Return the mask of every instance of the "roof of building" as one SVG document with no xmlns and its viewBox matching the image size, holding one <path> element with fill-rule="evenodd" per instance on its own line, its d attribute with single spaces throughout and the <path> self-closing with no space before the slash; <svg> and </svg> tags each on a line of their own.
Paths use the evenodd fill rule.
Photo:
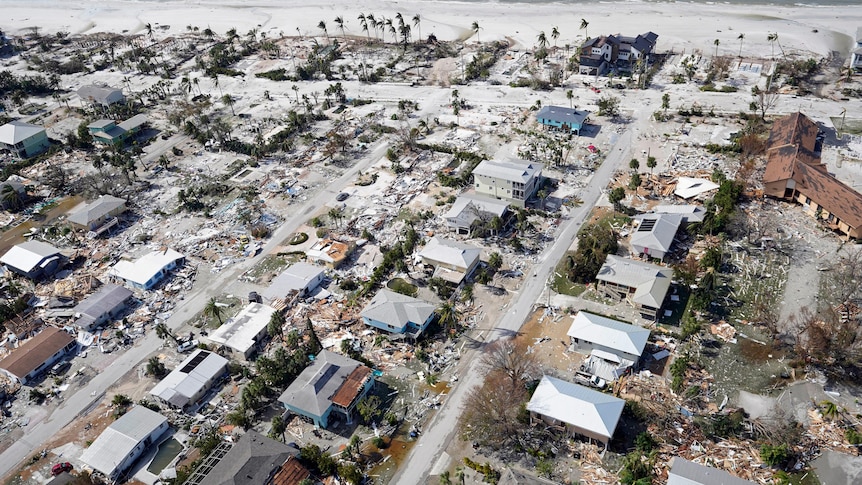
<svg viewBox="0 0 862 485">
<path fill-rule="evenodd" d="M 679 457 L 672 458 L 672 466 L 668 476 L 667 485 L 753 485 L 754 482 L 741 479 L 723 470 L 698 464 Z"/>
<path fill-rule="evenodd" d="M 212 469 L 200 483 L 200 485 L 217 485 L 262 484 L 267 483 L 290 457 L 296 457 L 300 451 L 294 447 L 269 438 L 253 430 L 248 430 L 223 458 Z"/>
<path fill-rule="evenodd" d="M 483 160 L 474 169 L 472 173 L 476 175 L 491 177 L 504 180 L 523 183 L 527 183 L 533 178 L 541 174 L 543 165 L 535 162 L 519 161 L 509 161 Z"/>
<path fill-rule="evenodd" d="M 475 264 L 480 257 L 481 249 L 471 245 L 434 236 L 419 253 L 420 257 L 432 261 L 452 265 L 466 270 Z"/>
<path fill-rule="evenodd" d="M 0 367 L 18 378 L 22 379 L 44 363 L 56 353 L 74 341 L 74 337 L 65 331 L 55 327 L 47 327 L 38 334 L 25 342 L 0 361 Z"/>
<path fill-rule="evenodd" d="M 298 485 L 305 479 L 310 477 L 311 473 L 302 465 L 298 459 L 291 456 L 287 460 L 281 467 L 269 483 L 267 485 Z"/>
<path fill-rule="evenodd" d="M 167 422 L 167 418 L 162 415 L 143 406 L 136 405 L 118 419 L 109 425 L 89 447 L 85 449 L 81 457 L 81 461 L 110 477 L 114 474 L 118 466 L 130 453 L 136 446 Z"/>
<path fill-rule="evenodd" d="M 664 252 L 669 252 L 675 238 L 677 232 L 682 222 L 683 216 L 678 214 L 645 214 L 634 217 L 640 222 L 631 238 L 631 245 L 658 250 Z"/>
<path fill-rule="evenodd" d="M 323 416 L 332 404 L 332 399 L 353 373 L 360 366 L 364 367 L 361 363 L 348 357 L 322 349 L 310 366 L 306 367 L 303 371 L 279 398 L 281 402 L 319 417 Z"/>
<path fill-rule="evenodd" d="M 126 200 L 109 195 L 102 195 L 97 199 L 89 203 L 80 210 L 69 216 L 68 220 L 73 223 L 80 225 L 85 226 L 126 205 Z"/>
<path fill-rule="evenodd" d="M 150 393 L 179 408 L 184 407 L 214 379 L 224 373 L 228 360 L 218 354 L 202 349 L 196 350 L 158 383 L 153 388 Z"/>
<path fill-rule="evenodd" d="M 147 116 L 143 114 L 137 114 L 132 117 L 118 124 L 118 128 L 128 131 L 139 127 L 147 122 Z"/>
<path fill-rule="evenodd" d="M 625 401 L 607 394 L 549 376 L 544 375 L 527 406 L 527 410 L 564 422 L 602 437 L 612 438 L 623 409 Z"/>
<path fill-rule="evenodd" d="M 605 262 L 598 273 L 595 279 L 636 289 L 631 299 L 634 303 L 654 308 L 659 308 L 663 302 L 670 286 L 672 275 L 671 269 L 649 263 L 638 261 L 614 255 L 608 255 Z"/>
<path fill-rule="evenodd" d="M 606 36 L 602 36 L 594 37 L 589 39 L 584 43 L 582 47 L 594 47 L 598 48 L 603 46 L 606 44 L 610 44 L 619 45 L 619 40 L 615 35 Z"/>
<path fill-rule="evenodd" d="M 641 355 L 651 332 L 644 328 L 584 311 L 580 311 L 575 317 L 567 333 L 568 336 L 597 344 L 632 355 Z"/>
<path fill-rule="evenodd" d="M 132 291 L 122 286 L 108 283 L 104 285 L 95 293 L 82 300 L 78 305 L 74 307 L 74 312 L 83 316 L 87 316 L 95 318 L 113 311 L 117 308 L 122 305 L 133 295 Z"/>
<path fill-rule="evenodd" d="M 46 132 L 44 128 L 40 126 L 16 120 L 13 120 L 0 127 L 0 142 L 9 145 L 14 145 L 42 132 Z"/>
<path fill-rule="evenodd" d="M 435 309 L 434 305 L 419 299 L 397 293 L 384 288 L 378 291 L 366 307 L 361 311 L 361 316 L 370 319 L 375 320 L 402 330 L 410 322 L 421 325 L 429 319 L 434 313 Z"/>
<path fill-rule="evenodd" d="M 124 99 L 124 95 L 120 89 L 112 88 L 107 86 L 88 85 L 80 87 L 77 91 L 78 96 L 83 99 L 91 99 L 100 104 L 108 104 L 111 102 L 111 98 L 117 99 L 118 101 Z M 116 95 L 119 94 L 119 99 Z"/>
<path fill-rule="evenodd" d="M 541 477 L 536 476 L 526 472 L 507 467 L 502 472 L 502 473 L 497 485 L 555 485 L 558 483 Z"/>
<path fill-rule="evenodd" d="M 31 240 L 15 245 L 0 258 L 0 263 L 16 268 L 24 272 L 29 273 L 46 258 L 60 254 L 60 250 L 49 244 L 39 241 Z"/>
<path fill-rule="evenodd" d="M 700 222 L 704 220 L 705 212 L 702 206 L 690 204 L 683 205 L 659 205 L 652 208 L 652 213 L 659 214 L 682 214 L 683 222 L 687 223 L 694 222 Z"/>
<path fill-rule="evenodd" d="M 342 384 L 331 398 L 332 403 L 343 408 L 348 408 L 361 392 L 373 371 L 368 367 L 362 365 L 357 367 L 350 373 Z"/>
<path fill-rule="evenodd" d="M 325 272 L 320 266 L 314 265 L 304 262 L 297 262 L 286 269 L 274 279 L 272 281 L 267 289 L 262 292 L 263 296 L 270 299 L 285 297 L 288 293 L 294 290 L 303 290 L 313 281 Z"/>
<path fill-rule="evenodd" d="M 850 226 L 856 228 L 862 227 L 862 194 L 837 179 L 825 171 L 803 163 L 797 163 L 795 178 L 797 182 L 797 189 L 813 200 L 825 210 L 831 213 Z"/>
<path fill-rule="evenodd" d="M 583 125 L 590 113 L 588 111 L 562 107 L 563 106 L 550 106 L 546 105 L 536 114 L 536 118 L 540 120 L 545 119 L 569 125 Z"/>
<path fill-rule="evenodd" d="M 22 193 L 26 191 L 26 186 L 18 180 L 14 180 L 10 178 L 0 184 L 0 194 L 5 187 L 9 187 L 17 192 Z"/>
<path fill-rule="evenodd" d="M 87 128 L 92 129 L 103 129 L 107 127 L 114 126 L 115 122 L 113 120 L 105 119 L 99 119 L 87 125 Z"/>
<path fill-rule="evenodd" d="M 235 316 L 210 333 L 207 339 L 211 341 L 231 348 L 240 352 L 245 353 L 257 343 L 256 339 L 266 328 L 272 316 L 276 311 L 273 307 L 252 301 Z"/>
<path fill-rule="evenodd" d="M 793 145 L 813 155 L 815 151 L 817 141 L 816 138 L 820 131 L 818 125 L 812 120 L 800 112 L 796 112 L 775 120 L 771 129 L 766 148 L 770 149 L 786 145 Z"/>
<path fill-rule="evenodd" d="M 110 275 L 141 285 L 145 284 L 166 267 L 185 257 L 182 254 L 166 247 L 165 249 L 151 252 L 146 254 L 135 261 L 122 260 L 116 263 L 109 271 Z"/>
<path fill-rule="evenodd" d="M 442 216 L 447 219 L 460 219 L 467 225 L 478 219 L 481 212 L 492 216 L 503 217 L 508 209 L 508 203 L 504 201 L 493 198 L 484 197 L 476 194 L 463 194 L 458 197 L 449 210 Z"/>
<path fill-rule="evenodd" d="M 342 242 L 330 239 L 321 239 L 316 242 L 306 251 L 306 255 L 310 258 L 336 264 L 346 258 L 350 250 L 350 246 Z"/>
<path fill-rule="evenodd" d="M 674 194 L 684 199 L 688 199 L 709 191 L 714 190 L 719 188 L 719 185 L 707 179 L 684 177 L 679 177 L 677 183 Z"/>
</svg>

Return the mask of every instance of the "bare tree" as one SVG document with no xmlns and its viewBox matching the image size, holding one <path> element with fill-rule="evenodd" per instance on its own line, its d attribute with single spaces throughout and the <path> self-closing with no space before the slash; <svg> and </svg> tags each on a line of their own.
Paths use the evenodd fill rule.
<svg viewBox="0 0 862 485">
<path fill-rule="evenodd" d="M 502 339 L 493 343 L 486 348 L 481 358 L 481 363 L 492 372 L 501 372 L 507 376 L 513 386 L 538 377 L 539 367 L 534 353 L 529 353 L 523 344 L 516 344 L 513 339 Z"/>
<path fill-rule="evenodd" d="M 772 86 L 770 82 L 767 82 L 767 86 L 764 90 L 756 86 L 752 88 L 752 92 L 753 100 L 751 104 L 753 110 L 757 110 L 760 111 L 761 119 L 765 121 L 765 116 L 768 111 L 775 107 L 779 99 L 779 92 Z"/>
<path fill-rule="evenodd" d="M 526 420 L 520 419 L 523 407 L 528 398 L 526 389 L 523 383 L 513 384 L 512 380 L 503 371 L 493 371 L 488 374 L 483 385 L 471 391 L 466 401 L 463 416 L 462 437 L 466 439 L 494 449 L 505 449 L 511 444 L 518 441 L 527 426 Z"/>
</svg>

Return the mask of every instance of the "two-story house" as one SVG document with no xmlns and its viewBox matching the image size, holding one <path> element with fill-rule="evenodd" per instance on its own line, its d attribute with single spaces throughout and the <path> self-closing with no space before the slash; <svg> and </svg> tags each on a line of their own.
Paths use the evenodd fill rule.
<svg viewBox="0 0 862 485">
<path fill-rule="evenodd" d="M 651 31 L 634 37 L 617 35 L 601 36 L 589 39 L 580 48 L 579 73 L 589 75 L 601 75 L 611 68 L 623 70 L 631 70 L 633 65 L 640 59 L 647 59 L 654 49 L 659 36 Z"/>
<path fill-rule="evenodd" d="M 511 204 L 522 208 L 526 206 L 526 202 L 535 194 L 541 185 L 543 165 L 535 162 L 519 161 L 500 161 L 484 160 L 476 166 L 472 172 L 474 177 L 474 188 L 477 193 L 504 200 Z"/>
<path fill-rule="evenodd" d="M 43 127 L 20 121 L 14 120 L 0 127 L 0 148 L 10 152 L 15 156 L 23 159 L 32 157 L 46 150 L 51 146 L 46 131 Z"/>
</svg>

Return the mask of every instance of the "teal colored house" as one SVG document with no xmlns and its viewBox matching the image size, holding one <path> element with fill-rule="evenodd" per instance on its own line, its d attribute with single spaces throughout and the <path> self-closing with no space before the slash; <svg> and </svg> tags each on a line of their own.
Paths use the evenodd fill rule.
<svg viewBox="0 0 862 485">
<path fill-rule="evenodd" d="M 39 154 L 46 150 L 51 146 L 46 131 L 43 127 L 15 120 L 8 123 L 0 127 L 0 148 L 8 151 L 20 158 L 29 158 Z"/>
<path fill-rule="evenodd" d="M 385 289 L 381 289 L 361 313 L 361 318 L 365 324 L 391 334 L 395 337 L 405 337 L 416 338 L 424 331 L 434 318 L 436 308 L 430 303 Z"/>
<path fill-rule="evenodd" d="M 279 398 L 285 409 L 312 422 L 317 427 L 326 428 L 337 418 L 351 424 L 356 405 L 368 392 L 373 387 L 374 381 L 372 370 L 359 362 L 343 355 L 323 350 Z"/>
<path fill-rule="evenodd" d="M 142 114 L 138 114 L 129 119 L 118 124 L 113 121 L 105 119 L 98 120 L 88 125 L 88 130 L 95 140 L 107 144 L 119 145 L 123 143 L 132 135 L 140 131 L 141 127 L 147 122 L 147 117 Z"/>
<path fill-rule="evenodd" d="M 565 131 L 577 133 L 579 135 L 590 113 L 587 111 L 579 110 L 557 106 L 545 106 L 536 115 L 537 121 L 544 126 Z"/>
</svg>

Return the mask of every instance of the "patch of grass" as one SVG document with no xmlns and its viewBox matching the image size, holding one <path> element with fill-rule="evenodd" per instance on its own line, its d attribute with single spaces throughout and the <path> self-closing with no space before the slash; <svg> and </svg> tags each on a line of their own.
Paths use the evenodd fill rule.
<svg viewBox="0 0 862 485">
<path fill-rule="evenodd" d="M 240 309 L 243 302 L 240 297 L 232 296 L 220 296 L 215 299 L 220 304 L 225 304 L 221 318 L 221 322 L 216 318 L 205 316 L 203 310 L 195 315 L 190 321 L 195 326 L 199 328 L 216 329 L 230 318 L 236 315 Z"/>
<path fill-rule="evenodd" d="M 414 297 L 418 294 L 418 288 L 414 285 L 401 278 L 394 278 L 387 283 L 387 287 L 393 291 L 401 294 L 409 296 Z"/>
<path fill-rule="evenodd" d="M 580 296 L 586 289 L 585 285 L 570 281 L 566 276 L 568 270 L 566 266 L 567 257 L 575 255 L 573 251 L 567 251 L 564 255 L 558 263 L 557 263 L 551 286 L 553 291 L 557 293 L 572 296 Z"/>
<path fill-rule="evenodd" d="M 842 117 L 830 117 L 833 125 L 839 133 L 846 133 L 856 135 L 862 134 L 862 119 L 848 119 L 846 118 L 842 120 Z"/>
<path fill-rule="evenodd" d="M 292 262 L 290 258 L 278 255 L 267 255 L 261 262 L 256 265 L 246 273 L 246 276 L 255 279 L 259 278 L 262 276 L 285 267 Z"/>
<path fill-rule="evenodd" d="M 291 245 L 298 245 L 303 243 L 307 241 L 309 237 L 307 233 L 300 232 L 295 234 L 289 239 L 288 244 Z"/>
</svg>

